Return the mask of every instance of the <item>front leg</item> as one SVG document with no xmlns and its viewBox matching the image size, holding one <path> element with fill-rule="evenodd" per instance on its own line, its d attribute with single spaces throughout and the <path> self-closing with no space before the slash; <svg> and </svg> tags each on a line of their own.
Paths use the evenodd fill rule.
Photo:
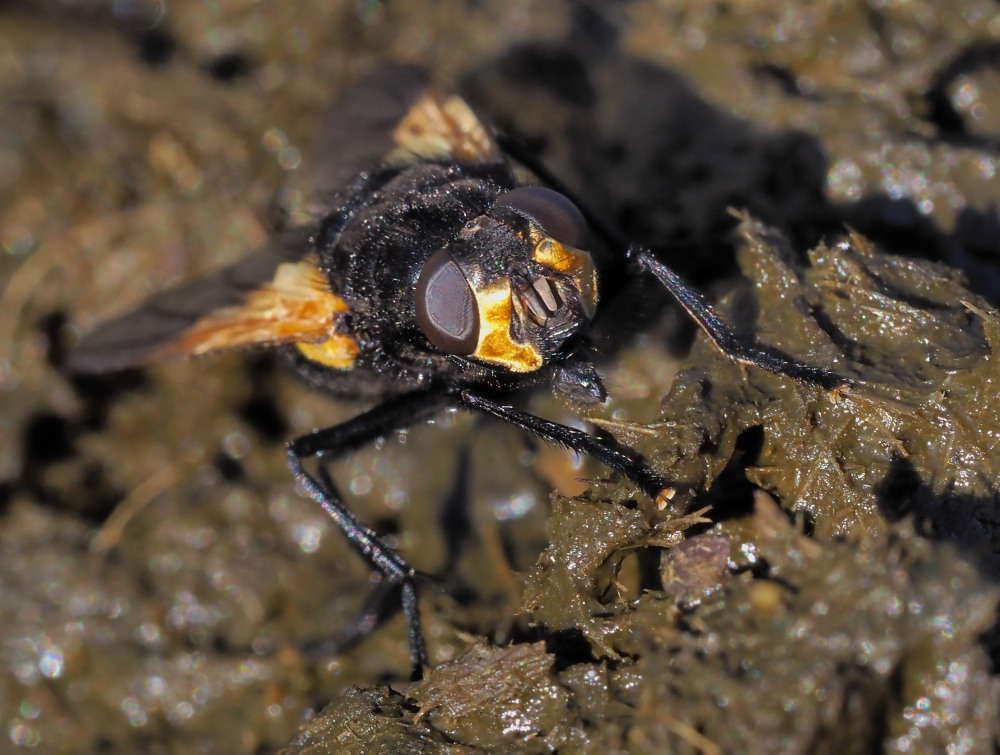
<svg viewBox="0 0 1000 755">
<path fill-rule="evenodd" d="M 461 405 L 469 409 L 485 413 L 516 426 L 548 442 L 563 446 L 590 457 L 621 474 L 634 483 L 663 510 L 676 491 L 650 468 L 637 453 L 609 437 L 603 438 L 536 416 L 510 406 L 499 403 L 469 388 L 464 388 L 456 391 L 456 396 Z"/>
<path fill-rule="evenodd" d="M 318 479 L 304 469 L 302 460 L 313 456 L 333 460 L 378 438 L 436 413 L 449 403 L 448 397 L 438 392 L 418 392 L 391 399 L 340 425 L 310 433 L 291 441 L 287 447 L 288 464 L 295 478 L 309 496 L 318 503 L 337 524 L 354 547 L 385 579 L 384 587 L 368 601 L 358 616 L 336 641 L 318 645 L 325 650 L 332 648 L 341 649 L 365 635 L 372 627 L 381 613 L 385 596 L 390 593 L 389 587 L 397 587 L 401 592 L 403 609 L 407 621 L 413 680 L 421 678 L 428 659 L 421 629 L 414 569 L 368 527 L 362 523 L 343 501 L 333 481 L 322 465 Z"/>
<path fill-rule="evenodd" d="M 632 245 L 627 252 L 629 262 L 637 272 L 647 272 L 656 278 L 706 334 L 721 352 L 739 363 L 758 367 L 774 374 L 782 375 L 835 392 L 846 392 L 856 385 L 854 381 L 831 370 L 806 364 L 792 358 L 775 348 L 761 345 L 739 336 L 727 322 L 717 315 L 701 293 L 687 284 L 670 268 L 658 260 L 649 250 Z"/>
</svg>

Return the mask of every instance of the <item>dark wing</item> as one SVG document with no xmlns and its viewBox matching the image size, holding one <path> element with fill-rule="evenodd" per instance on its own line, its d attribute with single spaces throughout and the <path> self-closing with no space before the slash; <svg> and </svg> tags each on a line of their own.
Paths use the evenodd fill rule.
<svg viewBox="0 0 1000 755">
<path fill-rule="evenodd" d="M 335 367 L 348 367 L 358 351 L 352 338 L 335 333 L 337 320 L 348 309 L 344 301 L 329 291 L 304 232 L 277 237 L 272 243 L 235 264 L 207 276 L 156 295 L 133 312 L 107 322 L 82 339 L 67 361 L 71 370 L 79 372 L 106 372 L 141 365 L 162 357 L 201 354 L 219 350 L 249 346 L 298 343 L 305 354 L 313 350 L 315 359 Z"/>
<path fill-rule="evenodd" d="M 79 372 L 106 372 L 141 365 L 162 357 L 200 354 L 237 347 L 294 344 L 306 358 L 342 370 L 351 367 L 359 349 L 354 338 L 337 332 L 338 321 L 349 307 L 329 286 L 304 229 L 284 235 L 243 260 L 216 273 L 159 294 L 133 312 L 108 322 L 84 338 L 68 358 L 69 369 Z M 431 86 L 424 72 L 411 66 L 391 63 L 378 68 L 341 93 L 322 122 L 309 179 L 311 200 L 322 213 L 322 200 L 350 185 L 361 172 L 379 164 L 406 164 L 437 157 L 449 157 L 462 162 L 489 162 L 504 159 L 498 145 L 462 99 Z"/>
<path fill-rule="evenodd" d="M 323 201 L 336 192 L 350 185 L 359 174 L 378 164 L 387 162 L 401 164 L 436 157 L 452 157 L 463 162 L 491 162 L 502 158 L 500 149 L 486 128 L 462 99 L 432 85 L 424 71 L 411 65 L 395 63 L 381 65 L 347 88 L 332 104 L 323 118 L 317 135 L 308 178 L 311 209 L 321 211 Z"/>
</svg>

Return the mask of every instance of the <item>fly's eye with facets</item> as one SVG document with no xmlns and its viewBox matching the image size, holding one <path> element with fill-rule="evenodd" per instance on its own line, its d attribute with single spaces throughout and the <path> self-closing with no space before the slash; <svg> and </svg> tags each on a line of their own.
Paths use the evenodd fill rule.
<svg viewBox="0 0 1000 755">
<path fill-rule="evenodd" d="M 480 325 L 478 307 L 474 293 L 460 267 L 448 251 L 443 248 L 429 258 L 423 267 L 415 288 L 415 302 L 417 323 L 424 334 L 434 346 L 449 354 L 467 355 L 475 351 L 479 337 Z"/>
<path fill-rule="evenodd" d="M 495 206 L 508 208 L 535 224 L 546 234 L 561 244 L 582 250 L 590 249 L 590 233 L 588 225 L 582 214 L 573 202 L 559 192 L 543 187 L 520 187 L 509 192 L 498 199 Z"/>
</svg>

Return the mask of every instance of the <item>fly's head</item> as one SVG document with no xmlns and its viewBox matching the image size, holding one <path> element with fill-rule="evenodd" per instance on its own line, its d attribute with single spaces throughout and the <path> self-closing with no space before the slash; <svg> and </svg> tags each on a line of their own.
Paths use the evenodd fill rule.
<svg viewBox="0 0 1000 755">
<path fill-rule="evenodd" d="M 542 187 L 520 187 L 501 196 L 489 211 L 469 222 L 451 243 L 434 253 L 423 266 L 414 289 L 416 317 L 420 329 L 434 347 L 448 354 L 465 357 L 516 373 L 533 373 L 560 356 L 565 343 L 592 319 L 597 306 L 597 283 L 587 224 L 579 210 L 563 195 Z"/>
</svg>

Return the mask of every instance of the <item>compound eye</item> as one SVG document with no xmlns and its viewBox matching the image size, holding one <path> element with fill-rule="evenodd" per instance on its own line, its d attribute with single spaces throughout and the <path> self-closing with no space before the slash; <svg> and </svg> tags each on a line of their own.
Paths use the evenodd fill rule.
<svg viewBox="0 0 1000 755">
<path fill-rule="evenodd" d="M 508 207 L 538 226 L 548 235 L 560 243 L 581 250 L 588 250 L 590 243 L 589 227 L 580 210 L 564 195 L 545 187 L 519 187 L 497 199 L 496 206 Z"/>
<path fill-rule="evenodd" d="M 415 300 L 417 323 L 424 334 L 434 346 L 449 354 L 466 355 L 473 353 L 478 343 L 480 325 L 478 307 L 474 293 L 458 264 L 446 250 L 441 249 L 427 260 L 418 279 L 415 292 Z"/>
</svg>

